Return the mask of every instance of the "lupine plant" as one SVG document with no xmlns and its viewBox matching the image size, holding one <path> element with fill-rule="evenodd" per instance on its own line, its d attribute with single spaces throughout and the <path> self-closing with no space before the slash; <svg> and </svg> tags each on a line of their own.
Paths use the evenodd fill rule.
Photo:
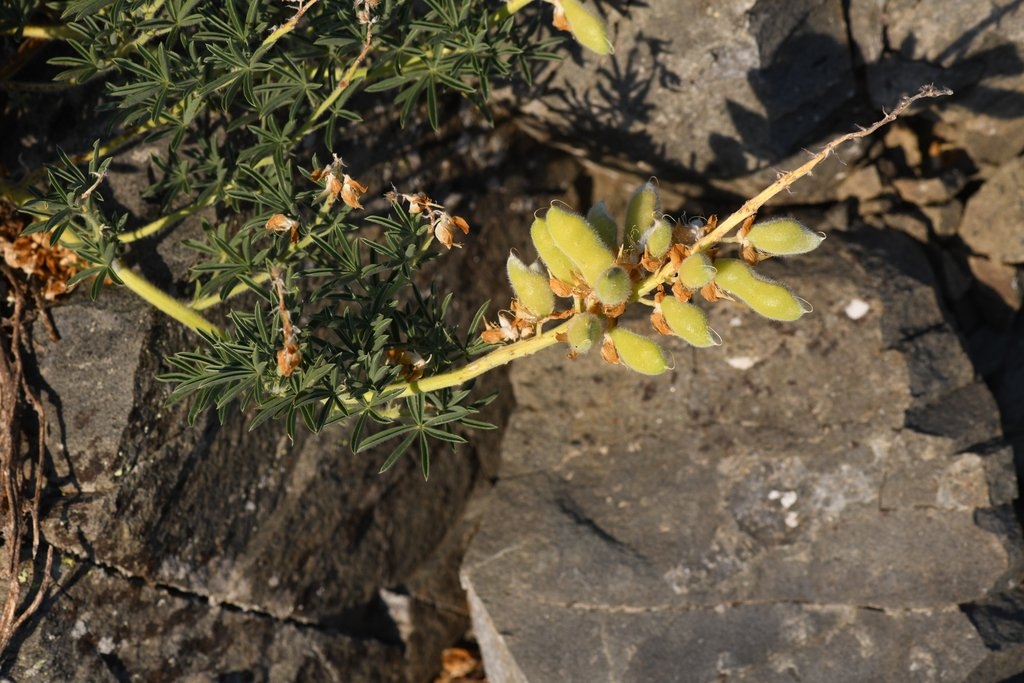
<svg viewBox="0 0 1024 683">
<path fill-rule="evenodd" d="M 603 23 L 577 0 L 486 2 L 479 0 L 384 0 L 271 2 L 175 0 L 76 0 L 62 4 L 59 22 L 33 26 L 26 10 L 11 31 L 65 41 L 70 50 L 51 62 L 61 68 L 56 88 L 103 80 L 106 106 L 119 134 L 80 157 L 64 154 L 44 174 L 1 188 L 11 198 L 34 192 L 22 209 L 38 221 L 28 229 L 73 252 L 80 264 L 66 286 L 89 283 L 94 297 L 109 283 L 125 286 L 199 335 L 202 345 L 169 358 L 174 401 L 190 398 L 190 418 L 214 406 L 222 416 L 235 406 L 251 411 L 253 426 L 280 417 L 290 433 L 300 420 L 312 431 L 351 420 L 350 443 L 356 453 L 392 441 L 382 472 L 412 450 L 428 476 L 431 443 L 464 441 L 463 428 L 488 428 L 476 415 L 488 399 L 471 394 L 472 379 L 516 359 L 562 343 L 571 358 L 596 348 L 604 359 L 650 375 L 663 372 L 672 364 L 655 341 L 616 324 L 631 307 L 649 308 L 652 334 L 674 334 L 698 348 L 722 343 L 703 310 L 710 303 L 729 299 L 775 320 L 797 320 L 811 305 L 758 271 L 761 260 L 811 251 L 824 237 L 791 219 L 755 222 L 757 209 L 826 158 L 839 145 L 890 122 L 914 100 L 940 93 L 926 88 L 871 127 L 836 139 L 802 166 L 781 178 L 723 220 L 676 221 L 663 213 L 654 181 L 639 187 L 619 221 L 599 202 L 582 214 L 558 202 L 541 211 L 529 230 L 538 260 L 509 256 L 506 270 L 514 295 L 507 308 L 489 316 L 483 303 L 469 329 L 455 330 L 447 316 L 453 295 L 417 286 L 417 272 L 450 249 L 471 244 L 471 225 L 417 188 L 393 189 L 387 215 L 364 214 L 365 177 L 342 160 L 361 116 L 360 106 L 390 92 L 401 123 L 421 115 L 438 127 L 440 93 L 459 92 L 485 112 L 493 82 L 516 75 L 529 80 L 534 63 L 555 58 L 558 39 L 544 38 L 543 25 L 549 22 L 595 53 L 607 56 L 613 49 Z M 142 138 L 163 140 L 162 152 L 152 158 L 155 181 L 148 194 L 163 207 L 163 217 L 144 225 L 102 207 L 105 176 L 116 149 Z M 202 236 L 185 242 L 196 254 L 190 301 L 173 298 L 126 264 L 133 244 L 201 214 Z M 216 324 L 207 312 L 224 306 L 226 323 Z"/>
</svg>

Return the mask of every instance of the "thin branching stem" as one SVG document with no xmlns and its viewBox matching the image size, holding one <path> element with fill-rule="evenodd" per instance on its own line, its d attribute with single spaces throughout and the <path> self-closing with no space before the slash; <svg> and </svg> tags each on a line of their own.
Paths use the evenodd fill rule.
<svg viewBox="0 0 1024 683">
<path fill-rule="evenodd" d="M 907 110 L 913 103 L 921 99 L 951 95 L 952 91 L 946 88 L 937 88 L 932 85 L 927 85 L 920 88 L 919 92 L 912 96 L 905 96 L 894 109 L 869 127 L 845 134 L 832 140 L 806 162 L 795 170 L 780 174 L 776 181 L 755 196 L 744 203 L 741 208 L 722 221 L 710 232 L 692 245 L 691 252 L 705 251 L 721 242 L 726 235 L 748 218 L 755 215 L 761 207 L 778 194 L 792 186 L 794 182 L 809 174 L 821 163 L 836 151 L 838 147 L 847 142 L 869 136 L 880 128 L 893 122 Z M 639 289 L 640 296 L 650 292 L 675 274 L 675 268 L 670 261 L 658 271 L 643 282 Z"/>
</svg>

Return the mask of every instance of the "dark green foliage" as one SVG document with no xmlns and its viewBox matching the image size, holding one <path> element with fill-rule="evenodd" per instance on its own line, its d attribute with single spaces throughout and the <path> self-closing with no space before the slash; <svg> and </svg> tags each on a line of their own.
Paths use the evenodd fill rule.
<svg viewBox="0 0 1024 683">
<path fill-rule="evenodd" d="M 393 361 L 395 352 L 410 351 L 422 357 L 427 376 L 447 371 L 485 349 L 473 329 L 456 332 L 447 316 L 451 297 L 417 280 L 419 268 L 439 254 L 432 218 L 394 203 L 390 214 L 351 220 L 351 206 L 326 199 L 322 164 L 305 149 L 335 155 L 350 126 L 362 120 L 359 108 L 390 92 L 401 123 L 423 114 L 434 128 L 440 125 L 440 93 L 457 92 L 484 110 L 493 83 L 530 75 L 531 62 L 553 58 L 538 35 L 540 16 L 501 18 L 487 2 L 384 0 L 371 10 L 372 22 L 358 15 L 363 3 L 308 2 L 299 21 L 293 22 L 298 2 L 78 0 L 57 5 L 69 49 L 50 63 L 63 68 L 58 80 L 72 85 L 102 78 L 105 112 L 124 135 L 165 140 L 165 152 L 152 160 L 155 182 L 147 193 L 174 220 L 211 206 L 220 218 L 204 220 L 204 236 L 186 243 L 199 256 L 191 274 L 197 311 L 224 300 L 231 306 L 226 330 L 202 333 L 202 348 L 172 357 L 173 400 L 191 398 L 191 419 L 212 406 L 223 416 L 235 404 L 252 411 L 253 424 L 281 417 L 291 433 L 300 419 L 312 431 L 355 416 L 352 446 L 357 453 L 394 438 L 398 446 L 381 471 L 415 443 L 426 477 L 430 442 L 462 443 L 457 427 L 486 428 L 472 417 L 485 401 L 473 400 L 465 389 L 447 389 L 399 398 L 409 368 Z M 161 227 L 133 225 L 130 216 L 108 214 L 100 205 L 102 187 L 87 192 L 109 165 L 97 144 L 87 173 L 65 154 L 48 172 L 49 189 L 23 209 L 42 220 L 31 228 L 61 239 L 91 265 L 75 278 L 93 281 L 96 295 L 122 258 L 130 260 L 132 241 Z M 292 340 L 302 360 L 293 372 L 283 372 L 278 354 Z M 266 227 L 276 214 L 298 222 L 294 239 Z M 16 26 L 30 11 L 0 12 L 0 21 Z M 339 175 L 345 166 L 327 163 Z"/>
</svg>

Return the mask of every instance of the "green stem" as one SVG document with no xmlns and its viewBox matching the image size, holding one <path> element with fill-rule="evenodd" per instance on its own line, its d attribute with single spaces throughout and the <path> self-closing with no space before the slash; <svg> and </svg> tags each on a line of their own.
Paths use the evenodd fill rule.
<svg viewBox="0 0 1024 683">
<path fill-rule="evenodd" d="M 21 28 L 20 35 L 24 38 L 32 38 L 48 40 L 65 40 L 74 36 L 75 32 L 65 25 L 48 26 L 44 25 L 27 25 Z M 15 35 L 19 33 L 18 29 L 12 28 L 0 33 L 3 35 Z"/>
<path fill-rule="evenodd" d="M 151 305 L 194 331 L 201 331 L 212 335 L 223 336 L 218 328 L 198 313 L 167 294 L 140 275 L 134 272 L 119 260 L 115 258 L 110 265 L 112 271 L 123 284 Z"/>
<path fill-rule="evenodd" d="M 118 235 L 118 241 L 126 244 L 140 240 L 155 234 L 166 228 L 215 204 L 218 195 L 212 188 L 205 197 L 199 197 L 195 203 L 177 210 L 134 230 Z M 226 190 L 230 188 L 230 184 L 224 186 Z"/>
<path fill-rule="evenodd" d="M 489 21 L 492 27 L 504 21 L 511 16 L 522 9 L 534 0 L 509 0 L 503 7 L 492 14 Z"/>
<path fill-rule="evenodd" d="M 388 391 L 404 385 L 404 389 L 398 397 L 408 397 L 416 394 L 432 392 L 447 388 L 459 386 L 479 376 L 517 359 L 534 354 L 559 342 L 556 336 L 566 330 L 568 321 L 558 326 L 535 336 L 498 348 L 458 369 L 421 379 L 417 381 L 388 387 Z"/>
</svg>

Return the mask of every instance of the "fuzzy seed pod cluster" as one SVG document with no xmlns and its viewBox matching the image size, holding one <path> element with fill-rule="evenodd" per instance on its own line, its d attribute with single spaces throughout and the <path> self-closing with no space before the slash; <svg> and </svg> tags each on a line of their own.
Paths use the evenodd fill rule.
<svg viewBox="0 0 1024 683">
<path fill-rule="evenodd" d="M 647 181 L 633 193 L 621 223 L 616 221 L 603 201 L 594 204 L 584 216 L 556 203 L 534 221 L 529 232 L 539 259 L 529 265 L 513 253 L 507 261 L 507 275 L 515 295 L 511 311 L 515 318 L 500 317 L 501 327 L 489 326 L 487 341 L 512 341 L 534 335 L 546 321 L 569 319 L 556 336 L 568 345 L 570 358 L 600 347 L 602 358 L 644 374 L 660 374 L 672 366 L 659 345 L 651 339 L 618 326 L 618 318 L 634 301 L 652 306 L 651 323 L 658 333 L 678 336 L 697 349 L 720 345 L 721 337 L 711 328 L 706 312 L 693 301 L 698 294 L 709 303 L 724 299 L 742 303 L 758 314 L 774 320 L 792 321 L 811 311 L 810 306 L 782 284 L 762 275 L 755 267 L 762 259 L 806 253 L 817 247 L 824 237 L 790 218 L 776 219 L 755 224 L 751 217 L 730 240 L 713 232 L 718 225 L 714 216 L 696 226 L 693 219 L 679 226 L 663 214 L 657 184 Z M 718 254 L 726 243 L 737 244 L 740 259 Z"/>
<path fill-rule="evenodd" d="M 555 6 L 555 10 L 553 23 L 556 28 L 570 32 L 581 45 L 592 51 L 602 55 L 612 54 L 613 49 L 607 35 L 607 31 L 603 21 L 592 13 L 578 0 L 547 0 Z"/>
</svg>

